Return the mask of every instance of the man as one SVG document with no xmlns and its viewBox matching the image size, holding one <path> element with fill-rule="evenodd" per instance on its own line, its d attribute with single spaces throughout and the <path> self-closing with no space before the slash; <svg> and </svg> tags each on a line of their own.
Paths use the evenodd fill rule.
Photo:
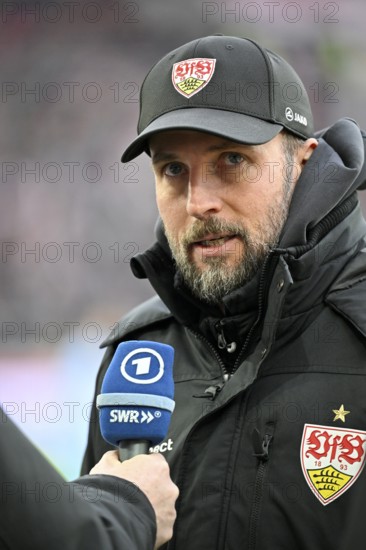
<svg viewBox="0 0 366 550">
<path fill-rule="evenodd" d="M 136 457 L 123 463 L 119 462 L 116 451 L 107 452 L 89 474 L 69 483 L 60 476 L 0 408 L 0 426 L 1 440 L 0 463 L 1 495 L 0 548 L 12 550 L 82 550 L 88 548 L 108 550 L 151 550 L 158 547 L 171 538 L 175 514 L 174 506 L 177 495 L 177 489 L 170 479 L 168 466 L 162 455 Z"/>
<path fill-rule="evenodd" d="M 166 547 L 170 550 L 235 550 L 239 548 L 262 550 L 345 549 L 341 537 L 346 534 L 357 486 L 365 478 L 366 418 L 366 316 L 363 301 L 366 291 L 365 228 L 356 191 L 365 181 L 363 134 L 354 121 L 342 119 L 315 138 L 311 110 L 305 87 L 293 69 L 282 58 L 250 40 L 225 36 L 209 36 L 190 42 L 169 53 L 150 70 L 142 86 L 138 135 L 121 157 L 126 163 L 145 150 L 151 157 L 155 176 L 157 202 L 161 219 L 157 226 L 157 243 L 130 263 L 136 277 L 149 279 L 158 295 L 130 312 L 104 344 L 108 348 L 96 383 L 98 395 L 102 378 L 119 342 L 144 338 L 174 345 L 176 408 L 163 449 L 180 492 L 173 538 Z M 84 461 L 84 471 L 109 447 L 102 441 L 94 418 Z M 359 510 L 366 505 L 363 495 Z"/>
</svg>

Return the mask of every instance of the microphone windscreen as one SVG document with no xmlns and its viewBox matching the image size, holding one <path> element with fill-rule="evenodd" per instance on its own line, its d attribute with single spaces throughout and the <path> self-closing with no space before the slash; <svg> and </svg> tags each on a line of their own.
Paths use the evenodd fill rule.
<svg viewBox="0 0 366 550">
<path fill-rule="evenodd" d="M 173 371 L 174 349 L 168 345 L 150 341 L 129 341 L 121 343 L 118 347 L 102 382 L 101 393 L 97 398 L 97 406 L 100 410 L 100 427 L 103 438 L 112 445 L 118 446 L 120 441 L 129 440 L 147 440 L 153 445 L 158 444 L 166 437 L 172 412 L 174 408 L 174 390 Z"/>
</svg>

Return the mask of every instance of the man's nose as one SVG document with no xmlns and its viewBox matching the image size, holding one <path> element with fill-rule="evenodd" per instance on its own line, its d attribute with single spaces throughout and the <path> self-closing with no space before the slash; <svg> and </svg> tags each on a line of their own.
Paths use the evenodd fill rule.
<svg viewBox="0 0 366 550">
<path fill-rule="evenodd" d="M 222 189 L 216 176 L 209 175 L 201 170 L 203 169 L 190 172 L 190 177 L 188 187 L 187 202 L 186 206 L 187 212 L 190 216 L 202 219 L 206 217 L 217 213 L 221 211 L 223 204 L 221 196 Z"/>
</svg>

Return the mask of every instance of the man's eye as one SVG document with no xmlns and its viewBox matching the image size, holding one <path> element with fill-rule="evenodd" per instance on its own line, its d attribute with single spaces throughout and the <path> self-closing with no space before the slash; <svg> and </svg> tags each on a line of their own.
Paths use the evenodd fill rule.
<svg viewBox="0 0 366 550">
<path fill-rule="evenodd" d="M 164 174 L 168 176 L 178 176 L 182 174 L 183 172 L 183 168 L 181 164 L 179 163 L 173 162 L 175 163 L 170 163 L 165 166 L 163 170 Z"/>
<path fill-rule="evenodd" d="M 244 159 L 244 158 L 241 154 L 237 153 L 227 153 L 224 158 L 225 164 L 229 165 L 240 164 Z"/>
</svg>

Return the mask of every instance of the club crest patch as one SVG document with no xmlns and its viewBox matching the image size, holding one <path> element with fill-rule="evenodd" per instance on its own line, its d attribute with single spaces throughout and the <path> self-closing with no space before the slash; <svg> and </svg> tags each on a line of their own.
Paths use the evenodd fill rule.
<svg viewBox="0 0 366 550">
<path fill-rule="evenodd" d="M 187 98 L 191 97 L 203 89 L 211 79 L 214 72 L 216 59 L 204 58 L 193 58 L 174 63 L 172 71 L 172 82 L 176 90 L 182 95 Z"/>
<path fill-rule="evenodd" d="M 360 474 L 365 464 L 366 432 L 364 431 L 341 428 L 335 428 L 327 426 L 305 424 L 301 444 L 301 466 L 306 481 L 314 494 L 323 505 L 327 505 L 340 496 L 353 485 Z"/>
</svg>

